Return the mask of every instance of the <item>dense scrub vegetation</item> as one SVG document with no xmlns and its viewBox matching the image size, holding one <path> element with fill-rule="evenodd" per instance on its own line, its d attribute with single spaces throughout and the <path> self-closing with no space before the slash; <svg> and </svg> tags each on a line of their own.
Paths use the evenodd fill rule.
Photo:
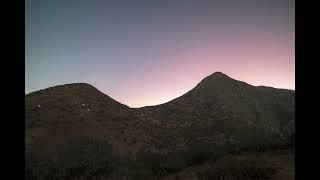
<svg viewBox="0 0 320 180">
<path fill-rule="evenodd" d="M 276 169 L 268 164 L 263 160 L 253 156 L 249 156 L 244 158 L 245 159 L 240 159 L 235 156 L 228 156 L 218 160 L 211 166 L 207 167 L 204 171 L 197 174 L 197 177 L 202 180 L 242 180 L 253 179 L 255 180 L 270 179 L 273 174 L 275 173 Z"/>
<path fill-rule="evenodd" d="M 275 170 L 267 166 L 264 162 L 253 157 L 242 159 L 235 159 L 229 155 L 234 155 L 244 151 L 254 153 L 261 152 L 272 149 L 284 149 L 294 146 L 294 134 L 292 140 L 289 144 L 279 147 L 269 146 L 258 146 L 255 148 L 231 151 L 227 152 L 222 148 L 218 149 L 211 144 L 205 143 L 201 143 L 195 144 L 183 150 L 162 154 L 144 151 L 140 151 L 133 155 L 124 155 L 120 156 L 113 153 L 111 145 L 105 142 L 93 141 L 94 140 L 87 141 L 75 142 L 63 153 L 54 158 L 47 158 L 36 155 L 26 157 L 26 179 L 30 180 L 47 179 L 51 180 L 60 179 L 89 179 L 101 177 L 115 179 L 158 179 L 185 169 L 188 167 L 201 164 L 208 161 L 215 161 L 214 166 L 208 168 L 204 171 L 197 174 L 198 178 L 202 180 L 213 179 L 267 179 L 273 174 Z"/>
<path fill-rule="evenodd" d="M 81 83 L 63 85 L 28 94 L 25 99 L 25 127 L 26 179 L 72 179 L 158 179 L 167 177 L 195 166 L 201 165 L 207 162 L 217 162 L 213 165 L 195 175 L 197 179 L 232 179 L 236 177 L 243 179 L 264 179 L 274 172 L 259 159 L 222 159 L 228 155 L 236 156 L 244 152 L 253 153 L 263 152 L 268 150 L 294 147 L 295 129 L 295 92 L 290 90 L 284 90 L 265 87 L 255 87 L 233 79 L 221 73 L 214 73 L 203 80 L 196 87 L 180 97 L 161 105 L 139 108 L 130 108 L 114 100 L 90 85 Z"/>
</svg>

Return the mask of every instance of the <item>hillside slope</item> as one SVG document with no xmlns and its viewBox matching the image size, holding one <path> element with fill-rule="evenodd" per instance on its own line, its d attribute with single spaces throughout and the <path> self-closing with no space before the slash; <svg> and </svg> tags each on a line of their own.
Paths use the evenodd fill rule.
<svg viewBox="0 0 320 180">
<path fill-rule="evenodd" d="M 123 157 L 133 157 L 134 161 L 140 161 L 134 158 L 143 152 L 155 153 L 164 155 L 177 154 L 199 153 L 213 152 L 217 155 L 248 149 L 261 149 L 286 145 L 293 140 L 295 132 L 295 92 L 291 90 L 279 89 L 268 87 L 256 87 L 240 81 L 235 80 L 220 72 L 216 72 L 202 80 L 197 86 L 185 94 L 165 104 L 140 108 L 130 108 L 112 99 L 89 84 L 81 83 L 60 85 L 25 95 L 25 141 L 27 166 L 34 172 L 48 174 L 36 176 L 43 177 L 51 176 L 57 170 L 53 168 L 49 172 L 44 171 L 49 165 L 43 165 L 43 162 L 54 164 L 54 168 L 63 169 L 73 169 L 79 165 L 105 167 L 98 164 L 110 159 L 110 154 L 116 158 L 114 162 Z M 63 178 L 67 172 L 61 170 Z"/>
<path fill-rule="evenodd" d="M 137 112 L 141 119 L 149 123 L 152 122 L 153 128 L 149 129 L 149 134 L 163 141 L 159 141 L 159 146 L 165 144 L 174 149 L 180 146 L 182 147 L 189 143 L 194 143 L 198 141 L 204 141 L 218 145 L 227 144 L 242 147 L 265 143 L 273 144 L 284 143 L 294 134 L 295 110 L 295 94 L 293 90 L 278 89 L 266 87 L 256 87 L 240 81 L 235 80 L 222 73 L 218 72 L 207 77 L 199 83 L 196 87 L 185 94 L 167 103 L 161 105 L 141 108 Z"/>
</svg>

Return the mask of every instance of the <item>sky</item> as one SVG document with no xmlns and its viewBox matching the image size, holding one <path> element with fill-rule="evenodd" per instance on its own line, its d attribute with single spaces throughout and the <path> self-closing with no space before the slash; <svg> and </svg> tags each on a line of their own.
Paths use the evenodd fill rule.
<svg viewBox="0 0 320 180">
<path fill-rule="evenodd" d="M 27 93 L 57 85 L 80 82 L 89 83 L 104 93 L 116 100 L 131 107 L 138 107 L 161 104 L 180 96 L 193 88 L 205 77 L 217 71 L 222 72 L 233 78 L 257 86 L 261 85 L 287 89 L 295 89 L 295 0 L 156 0 L 59 0 L 25 0 L 25 92 Z"/>
</svg>

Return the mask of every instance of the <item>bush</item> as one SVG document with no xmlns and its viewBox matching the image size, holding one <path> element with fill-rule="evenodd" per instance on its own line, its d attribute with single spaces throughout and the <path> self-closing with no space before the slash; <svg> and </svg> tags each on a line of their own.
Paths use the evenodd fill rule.
<svg viewBox="0 0 320 180">
<path fill-rule="evenodd" d="M 259 180 L 266 179 L 270 179 L 273 174 L 275 173 L 275 169 L 267 164 L 265 161 L 254 156 L 248 156 L 243 159 L 238 158 L 233 156 L 228 156 L 217 161 L 211 166 L 207 167 L 204 171 L 198 172 L 197 177 L 201 180 L 235 180 L 240 179 L 238 180 L 251 179 Z"/>
<path fill-rule="evenodd" d="M 145 172 L 149 172 L 145 175 L 151 176 L 160 177 L 167 173 L 165 167 L 165 155 L 164 155 L 157 153 L 141 151 L 136 154 L 136 164 L 139 168 L 144 170 Z"/>
<path fill-rule="evenodd" d="M 174 152 L 176 153 L 171 153 L 167 155 L 165 163 L 165 168 L 168 173 L 174 173 L 187 167 L 187 163 L 185 159 L 184 160 L 184 155 L 180 152 Z"/>
<path fill-rule="evenodd" d="M 105 142 L 94 141 L 92 140 L 85 141 L 81 141 L 75 142 L 67 146 L 66 150 L 59 155 L 55 161 L 54 161 L 49 157 L 37 155 L 33 154 L 34 155 L 28 154 L 26 157 L 26 166 L 25 175 L 26 179 L 72 179 L 72 178 L 80 175 L 84 177 L 89 177 L 101 175 L 107 176 L 112 172 L 114 168 L 112 162 L 112 149 L 111 145 Z"/>
</svg>

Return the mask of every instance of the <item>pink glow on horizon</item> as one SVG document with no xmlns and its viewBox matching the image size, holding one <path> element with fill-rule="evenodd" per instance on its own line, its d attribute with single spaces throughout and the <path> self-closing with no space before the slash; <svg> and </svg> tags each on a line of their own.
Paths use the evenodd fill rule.
<svg viewBox="0 0 320 180">
<path fill-rule="evenodd" d="M 246 1 L 195 1 L 182 3 L 178 1 L 159 1 L 151 3 L 132 1 L 115 2 L 103 1 L 90 1 L 74 3 L 70 1 L 56 1 L 49 2 L 45 1 L 26 1 L 25 64 L 25 92 L 27 93 L 58 85 L 79 82 L 89 83 L 107 95 L 116 100 L 131 107 L 138 107 L 161 104 L 181 96 L 196 86 L 201 80 L 215 72 L 222 72 L 234 79 L 256 86 L 269 86 L 277 88 L 295 89 L 295 0 L 285 1 L 274 0 Z"/>
<path fill-rule="evenodd" d="M 228 32 L 228 36 L 219 37 L 206 34 L 196 33 L 201 31 L 196 29 L 183 34 L 179 37 L 164 39 L 162 44 L 158 44 L 152 40 L 153 34 L 147 37 L 134 39 L 128 45 L 132 50 L 132 54 L 127 55 L 119 59 L 125 59 L 132 57 L 145 60 L 140 64 L 140 68 L 134 70 L 128 69 L 128 77 L 126 82 L 116 84 L 122 86 L 117 92 L 105 92 L 109 95 L 119 101 L 131 107 L 140 107 L 161 104 L 174 99 L 184 94 L 193 88 L 204 78 L 215 72 L 219 71 L 224 73 L 234 79 L 256 86 L 260 85 L 286 89 L 295 89 L 295 55 L 294 32 L 273 34 L 267 31 L 259 31 L 253 28 L 229 30 L 237 33 L 232 33 Z M 152 51 L 148 51 L 149 46 L 156 50 Z"/>
<path fill-rule="evenodd" d="M 133 78 L 131 84 L 127 84 L 123 89 L 130 89 L 130 91 L 122 92 L 114 96 L 115 98 L 131 107 L 142 107 L 148 105 L 155 105 L 164 103 L 176 98 L 184 94 L 193 88 L 205 77 L 217 71 L 222 72 L 234 79 L 256 86 L 269 86 L 277 88 L 291 89 L 295 90 L 295 80 L 294 47 L 290 48 L 285 48 L 280 43 L 276 45 L 266 42 L 264 46 L 251 44 L 250 43 L 243 46 L 234 46 L 238 48 L 219 49 L 221 50 L 212 52 L 209 45 L 205 50 L 195 52 L 191 52 L 171 54 L 167 56 L 163 55 L 161 58 L 167 59 L 164 64 L 159 63 L 159 66 L 148 71 L 147 76 Z M 127 93 L 127 97 L 120 96 Z M 170 61 L 171 58 L 175 60 Z"/>
</svg>

